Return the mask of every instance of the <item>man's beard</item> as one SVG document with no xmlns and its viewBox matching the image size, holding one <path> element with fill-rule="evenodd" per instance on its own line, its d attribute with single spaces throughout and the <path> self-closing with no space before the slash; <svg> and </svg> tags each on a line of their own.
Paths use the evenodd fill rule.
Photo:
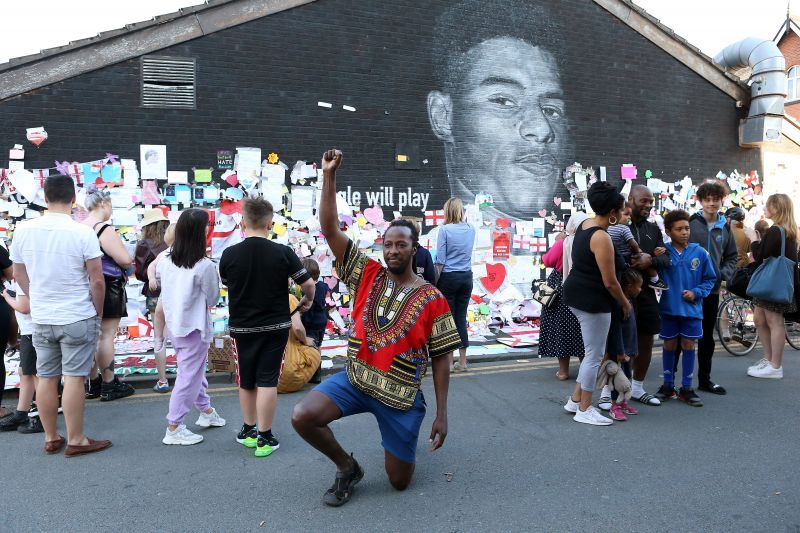
<svg viewBox="0 0 800 533">
<path fill-rule="evenodd" d="M 406 272 L 410 263 L 405 263 L 404 265 L 396 267 L 388 266 L 387 264 L 387 270 L 394 275 L 400 276 Z"/>
</svg>

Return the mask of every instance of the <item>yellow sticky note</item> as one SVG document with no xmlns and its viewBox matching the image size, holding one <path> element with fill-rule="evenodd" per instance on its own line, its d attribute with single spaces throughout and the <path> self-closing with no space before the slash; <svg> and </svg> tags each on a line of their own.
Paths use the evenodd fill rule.
<svg viewBox="0 0 800 533">
<path fill-rule="evenodd" d="M 406 162 L 408 161 L 408 157 L 407 155 L 399 154 L 397 156 L 397 161 L 400 162 Z"/>
<path fill-rule="evenodd" d="M 207 183 L 211 182 L 212 178 L 212 174 L 210 169 L 194 169 L 194 178 L 196 183 Z"/>
<path fill-rule="evenodd" d="M 282 189 L 282 192 L 285 194 L 287 194 L 289 191 L 288 187 L 284 185 Z"/>
<path fill-rule="evenodd" d="M 284 234 L 285 233 L 287 229 L 285 225 L 283 224 L 278 223 L 273 225 L 273 232 L 277 235 L 279 236 Z"/>
<path fill-rule="evenodd" d="M 342 297 L 342 303 L 346 304 L 349 303 L 350 299 L 350 298 L 349 294 L 343 294 Z"/>
<path fill-rule="evenodd" d="M 475 315 L 473 311 L 468 311 L 467 316 L 468 322 L 473 323 L 475 320 Z"/>
<path fill-rule="evenodd" d="M 367 221 L 365 217 L 361 216 L 360 215 L 357 219 L 357 222 L 360 227 L 364 227 L 366 225 Z"/>
</svg>

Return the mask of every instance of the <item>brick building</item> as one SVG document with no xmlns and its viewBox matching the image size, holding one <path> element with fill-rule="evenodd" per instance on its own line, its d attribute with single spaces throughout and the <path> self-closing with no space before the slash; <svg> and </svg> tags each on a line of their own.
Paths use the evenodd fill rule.
<svg viewBox="0 0 800 533">
<path fill-rule="evenodd" d="M 774 41 L 786 59 L 787 79 L 788 79 L 787 90 L 786 113 L 796 120 L 800 120 L 800 27 L 795 19 L 790 14 L 773 40 Z"/>
<path fill-rule="evenodd" d="M 25 168 L 52 168 L 54 160 L 92 161 L 108 152 L 139 160 L 141 144 L 166 145 L 168 170 L 218 167 L 217 150 L 260 146 L 263 155 L 274 152 L 291 167 L 297 160 L 314 161 L 327 146 L 339 146 L 347 155 L 339 186 L 352 202 L 358 192 L 362 209 L 372 203 L 413 216 L 440 207 L 450 194 L 460 194 L 471 204 L 479 193 L 493 194 L 496 216 L 526 219 L 554 206 L 553 198 L 566 194 L 561 184 L 563 169 L 573 161 L 602 171 L 610 181 L 619 181 L 621 164 L 630 163 L 672 183 L 687 175 L 697 181 L 731 169 L 754 170 L 776 180 L 789 179 L 765 164 L 765 153 L 776 153 L 769 165 L 791 165 L 800 152 L 800 129 L 794 121 L 785 122 L 781 144 L 740 147 L 736 125 L 746 115 L 750 92 L 744 81 L 719 68 L 706 56 L 628 0 L 483 0 L 479 1 L 411 0 L 216 0 L 0 65 L 0 147 L 4 150 L 24 141 L 26 128 L 44 125 L 50 136 L 38 149 L 27 144 Z"/>
</svg>

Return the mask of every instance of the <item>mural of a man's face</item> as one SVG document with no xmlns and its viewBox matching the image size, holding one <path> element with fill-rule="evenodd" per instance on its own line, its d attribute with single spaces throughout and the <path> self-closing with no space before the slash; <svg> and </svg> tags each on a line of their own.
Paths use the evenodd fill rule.
<svg viewBox="0 0 800 533">
<path fill-rule="evenodd" d="M 478 44 L 464 54 L 463 69 L 456 89 L 448 93 L 433 91 L 428 96 L 428 111 L 433 131 L 445 144 L 447 169 L 452 193 L 471 203 L 478 191 L 492 194 L 496 210 L 515 218 L 532 218 L 540 208 L 550 206 L 563 170 L 571 153 L 565 105 L 557 63 L 551 52 L 518 39 L 509 37 L 497 37 Z"/>
</svg>

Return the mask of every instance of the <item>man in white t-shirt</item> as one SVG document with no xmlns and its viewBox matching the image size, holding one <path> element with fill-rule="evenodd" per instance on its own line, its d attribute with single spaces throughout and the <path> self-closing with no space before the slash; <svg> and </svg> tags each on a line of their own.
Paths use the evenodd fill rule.
<svg viewBox="0 0 800 533">
<path fill-rule="evenodd" d="M 83 434 L 84 384 L 92 366 L 97 344 L 104 299 L 105 285 L 100 259 L 102 255 L 97 237 L 90 228 L 72 220 L 71 207 L 75 200 L 75 187 L 72 178 L 58 175 L 47 178 L 44 189 L 48 210 L 44 216 L 19 224 L 14 234 L 11 251 L 15 280 L 30 299 L 30 313 L 34 324 L 33 343 L 37 353 L 37 373 L 39 377 L 36 394 L 40 418 L 45 430 L 45 453 L 57 454 L 66 443 L 65 456 L 70 457 L 99 451 L 112 446 L 110 441 L 89 439 Z M 58 384 L 63 374 L 64 380 L 62 403 L 67 430 L 67 440 L 58 434 L 56 423 L 58 404 Z"/>
</svg>

